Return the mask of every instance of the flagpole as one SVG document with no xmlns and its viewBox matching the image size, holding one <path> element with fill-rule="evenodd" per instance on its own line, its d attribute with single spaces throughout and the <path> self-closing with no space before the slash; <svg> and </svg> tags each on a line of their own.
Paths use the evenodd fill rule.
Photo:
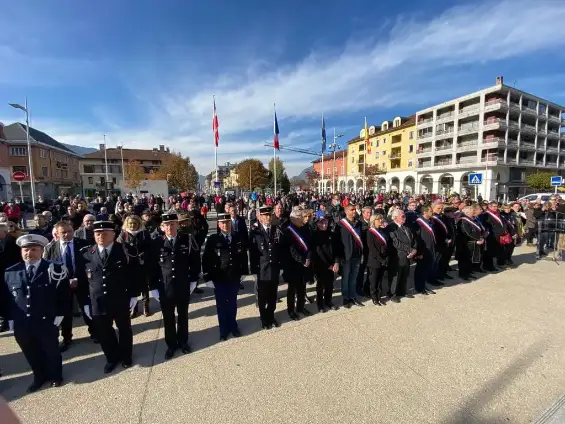
<svg viewBox="0 0 565 424">
<path fill-rule="evenodd" d="M 367 144 L 365 140 L 365 143 L 365 156 L 363 165 L 363 195 L 367 194 L 366 193 L 366 163 L 368 158 L 367 151 Z M 367 131 L 367 121 L 365 116 L 365 131 Z M 366 141 L 367 139 L 367 134 L 365 134 L 365 139 Z"/>
<path fill-rule="evenodd" d="M 324 148 L 323 148 L 322 147 L 321 158 L 321 167 L 322 165 L 321 174 L 321 179 L 322 183 L 321 188 L 321 193 L 324 194 L 325 194 L 326 189 L 325 191 L 324 172 Z M 322 113 L 322 128 L 324 129 L 325 126 L 324 121 L 324 116 Z M 324 141 L 323 139 L 322 142 L 322 146 L 324 147 Z"/>
<path fill-rule="evenodd" d="M 215 128 L 213 132 L 214 142 L 214 155 L 215 173 L 215 177 L 214 186 L 216 195 L 220 194 L 219 193 L 219 185 L 217 184 L 218 180 L 218 175 L 217 152 L 218 145 L 217 140 L 217 134 L 218 128 Z M 215 104 L 215 94 L 213 97 L 213 125 L 214 127 L 217 117 L 216 119 L 217 114 Z"/>
<path fill-rule="evenodd" d="M 277 187 L 277 183 L 276 164 L 276 148 L 274 142 L 273 144 L 273 155 L 274 159 L 273 164 L 274 184 L 274 192 L 273 194 L 275 199 L 276 199 Z M 276 106 L 274 102 L 274 112 L 276 115 Z"/>
<path fill-rule="evenodd" d="M 333 130 L 334 134 L 333 139 L 334 140 L 333 145 L 333 157 L 332 176 L 332 194 L 333 194 L 337 191 L 335 187 L 335 160 L 336 140 L 336 131 L 334 126 Z"/>
</svg>

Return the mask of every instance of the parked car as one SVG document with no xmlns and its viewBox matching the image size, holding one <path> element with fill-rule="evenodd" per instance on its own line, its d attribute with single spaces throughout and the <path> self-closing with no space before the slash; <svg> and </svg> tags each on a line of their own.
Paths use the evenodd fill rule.
<svg viewBox="0 0 565 424">
<path fill-rule="evenodd" d="M 556 196 L 555 195 L 554 193 L 534 193 L 522 197 L 518 199 L 519 201 L 523 200 L 527 200 L 529 202 L 535 202 L 540 199 L 542 203 L 544 203 L 552 198 L 552 196 Z M 561 196 L 558 193 L 557 196 Z"/>
</svg>

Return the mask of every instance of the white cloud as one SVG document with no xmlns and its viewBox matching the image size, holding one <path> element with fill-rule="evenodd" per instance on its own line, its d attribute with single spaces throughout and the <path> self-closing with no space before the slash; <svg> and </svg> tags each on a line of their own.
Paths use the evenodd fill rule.
<svg viewBox="0 0 565 424">
<path fill-rule="evenodd" d="M 367 110 L 384 109 L 409 104 L 414 108 L 447 99 L 462 89 L 479 89 L 474 83 L 458 80 L 456 72 L 461 72 L 461 65 L 474 66 L 528 55 L 541 51 L 562 51 L 565 41 L 565 2 L 550 1 L 508 0 L 453 7 L 429 21 L 415 21 L 409 16 L 400 16 L 386 37 L 375 40 L 350 42 L 340 50 L 315 51 L 296 64 L 267 64 L 263 59 L 243 58 L 249 65 L 245 68 L 228 69 L 216 78 L 194 75 L 178 78 L 178 82 L 165 91 L 148 89 L 162 85 L 154 82 L 128 87 L 152 115 L 145 128 L 113 128 L 108 140 L 148 148 L 165 144 L 190 156 L 200 172 L 207 173 L 213 166 L 214 159 L 211 128 L 212 96 L 216 95 L 220 125 L 219 162 L 234 162 L 250 156 L 271 157 L 269 149 L 261 146 L 271 138 L 273 102 L 277 104 L 282 143 L 301 146 L 319 139 L 319 117 L 322 111 L 328 116 L 328 125 L 332 126 L 332 118 L 343 113 L 359 112 L 359 127 Z M 62 141 L 82 145 L 97 145 L 102 135 L 57 123 L 52 125 L 54 137 Z M 311 157 L 283 152 L 282 157 L 289 160 L 289 174 L 294 174 L 309 164 Z M 377 118 L 369 116 L 371 122 Z"/>
</svg>

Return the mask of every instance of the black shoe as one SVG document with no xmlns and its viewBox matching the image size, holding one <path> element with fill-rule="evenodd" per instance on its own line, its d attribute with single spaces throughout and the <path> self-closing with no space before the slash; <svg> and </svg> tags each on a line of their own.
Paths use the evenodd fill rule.
<svg viewBox="0 0 565 424">
<path fill-rule="evenodd" d="M 334 303 L 330 303 L 326 305 L 328 308 L 336 311 L 340 309 L 340 307 L 336 305 L 332 304 Z"/>
<path fill-rule="evenodd" d="M 63 380 L 61 379 L 57 379 L 59 380 L 54 380 L 50 383 L 50 387 L 52 388 L 61 387 L 63 384 Z"/>
<path fill-rule="evenodd" d="M 449 266 L 445 269 L 448 271 L 454 271 L 454 269 L 450 266 Z"/>
<path fill-rule="evenodd" d="M 379 301 L 382 306 L 386 306 L 387 305 L 387 301 L 383 299 L 380 299 Z"/>
<path fill-rule="evenodd" d="M 61 353 L 66 352 L 69 348 L 72 342 L 72 340 L 64 340 L 60 343 L 59 348 L 59 349 Z"/>
<path fill-rule="evenodd" d="M 235 329 L 237 330 L 232 331 L 232 335 L 237 338 L 242 336 L 242 335 L 239 329 Z"/>
<path fill-rule="evenodd" d="M 201 288 L 198 287 L 194 289 L 193 293 L 199 294 L 203 294 L 204 292 L 205 291 Z"/>
<path fill-rule="evenodd" d="M 34 380 L 31 385 L 27 388 L 27 393 L 31 393 L 35 392 L 41 388 L 45 382 L 43 381 L 38 380 Z"/>
<path fill-rule="evenodd" d="M 271 323 L 267 324 L 265 328 L 268 330 L 271 330 L 273 328 L 273 324 L 269 324 Z"/>
<path fill-rule="evenodd" d="M 416 291 L 420 294 L 425 295 L 429 295 L 428 291 L 425 289 L 421 291 Z"/>
<path fill-rule="evenodd" d="M 300 312 L 305 316 L 310 316 L 313 314 L 307 309 L 305 308 L 301 311 Z"/>
<path fill-rule="evenodd" d="M 391 301 L 395 303 L 401 303 L 401 299 L 399 297 L 395 296 L 391 298 Z"/>
<path fill-rule="evenodd" d="M 281 326 L 279 322 L 275 319 L 274 318 L 272 323 L 274 327 L 279 328 Z"/>
<path fill-rule="evenodd" d="M 539 254 L 540 257 L 546 257 L 548 255 L 545 251 L 541 251 Z"/>
<path fill-rule="evenodd" d="M 365 306 L 362 302 L 355 298 L 356 299 L 352 299 L 352 302 L 354 305 L 362 307 Z"/>
<path fill-rule="evenodd" d="M 245 287 L 244 286 L 241 282 L 239 285 L 239 290 L 244 290 Z"/>
<path fill-rule="evenodd" d="M 442 286 L 446 284 L 438 280 L 436 280 L 429 283 L 430 284 L 436 286 Z"/>
<path fill-rule="evenodd" d="M 453 277 L 447 274 L 445 274 L 443 278 L 443 279 L 447 279 L 449 280 L 453 279 Z"/>
<path fill-rule="evenodd" d="M 188 343 L 183 343 L 180 348 L 181 348 L 181 352 L 184 354 L 188 354 L 192 352 L 192 351 Z"/>
<path fill-rule="evenodd" d="M 408 298 L 412 298 L 410 299 L 414 298 L 414 295 L 410 294 L 406 294 L 405 297 Z"/>
<path fill-rule="evenodd" d="M 469 274 L 467 277 L 470 279 L 477 279 L 480 278 L 472 274 Z"/>
<path fill-rule="evenodd" d="M 262 329 L 267 329 L 267 324 L 264 322 L 263 321 L 261 325 Z"/>
<path fill-rule="evenodd" d="M 301 319 L 300 318 L 296 312 L 291 312 L 290 314 L 289 312 L 289 317 L 293 320 L 297 321 Z"/>
<path fill-rule="evenodd" d="M 223 336 L 222 334 L 220 337 L 220 341 L 227 341 L 228 337 L 227 335 Z"/>
<path fill-rule="evenodd" d="M 125 369 L 127 369 L 131 367 L 132 365 L 132 358 L 125 360 L 122 361 L 122 367 Z"/>
<path fill-rule="evenodd" d="M 167 360 L 171 359 L 174 355 L 175 349 L 169 348 L 168 347 L 165 353 L 165 360 Z"/>
<path fill-rule="evenodd" d="M 379 301 L 381 300 L 376 299 L 372 299 L 372 303 L 377 306 L 382 306 L 381 302 Z"/>
<path fill-rule="evenodd" d="M 104 368 L 104 373 L 106 374 L 110 373 L 114 370 L 117 365 L 117 361 L 116 363 L 107 363 Z"/>
<path fill-rule="evenodd" d="M 343 302 L 343 306 L 348 309 L 350 309 L 353 305 L 352 301 L 349 299 Z"/>
<path fill-rule="evenodd" d="M 277 301 L 277 303 L 282 303 L 282 299 L 280 298 L 278 298 Z"/>
</svg>

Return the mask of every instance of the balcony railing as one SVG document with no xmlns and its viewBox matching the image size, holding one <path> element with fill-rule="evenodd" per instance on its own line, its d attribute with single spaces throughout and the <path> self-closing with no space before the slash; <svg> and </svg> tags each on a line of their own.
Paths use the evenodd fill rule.
<svg viewBox="0 0 565 424">
<path fill-rule="evenodd" d="M 560 122 L 561 119 L 560 119 L 559 115 L 555 116 L 557 115 L 549 114 L 548 117 L 549 120 L 554 121 Z"/>
<path fill-rule="evenodd" d="M 517 149 L 518 145 L 518 141 L 514 139 L 509 139 L 507 142 L 507 147 L 516 147 Z"/>
<path fill-rule="evenodd" d="M 517 161 L 515 157 L 512 158 L 507 156 L 506 163 L 509 164 L 517 164 Z"/>
<path fill-rule="evenodd" d="M 389 156 L 390 160 L 399 159 L 401 159 L 401 154 L 399 153 L 394 153 Z"/>
<path fill-rule="evenodd" d="M 459 115 L 461 118 L 461 115 L 469 115 L 474 114 L 479 112 L 480 108 L 480 106 L 476 105 L 473 106 L 467 107 L 459 110 Z"/>
<path fill-rule="evenodd" d="M 520 143 L 520 148 L 522 149 L 535 150 L 535 143 L 522 141 Z"/>
<path fill-rule="evenodd" d="M 524 131 L 533 132 L 535 133 L 536 131 L 536 127 L 528 124 L 522 124 L 522 128 Z"/>
<path fill-rule="evenodd" d="M 426 161 L 428 162 L 422 162 L 417 164 L 417 168 L 425 168 L 433 166 L 431 161 Z"/>
<path fill-rule="evenodd" d="M 510 104 L 509 105 L 511 109 L 520 110 L 521 108 L 520 109 L 520 104 L 516 102 L 510 101 Z"/>
<path fill-rule="evenodd" d="M 520 165 L 534 165 L 534 160 L 532 159 L 520 159 L 519 161 Z"/>
<path fill-rule="evenodd" d="M 491 138 L 484 138 L 482 142 L 483 145 L 492 145 L 500 143 L 504 143 L 505 139 L 501 137 L 493 137 Z"/>
<path fill-rule="evenodd" d="M 418 120 L 417 125 L 422 125 L 427 124 L 433 122 L 433 117 L 429 118 L 420 119 Z"/>
<path fill-rule="evenodd" d="M 552 168 L 556 168 L 558 167 L 558 163 L 555 161 L 551 161 L 553 162 L 546 162 L 546 165 L 544 166 Z"/>
<path fill-rule="evenodd" d="M 457 151 L 461 151 L 472 150 L 476 149 L 478 145 L 478 140 L 473 140 L 475 141 L 468 141 L 460 143 L 457 143 L 456 148 Z"/>
<path fill-rule="evenodd" d="M 548 139 L 549 138 L 557 139 L 561 136 L 560 135 L 558 131 L 550 130 L 549 130 L 547 134 Z"/>
<path fill-rule="evenodd" d="M 559 149 L 558 146 L 548 145 L 545 150 L 548 152 L 558 152 Z"/>
<path fill-rule="evenodd" d="M 537 131 L 538 131 L 539 134 L 544 135 L 546 134 L 546 130 L 545 127 L 539 127 Z"/>
<path fill-rule="evenodd" d="M 452 111 L 450 112 L 444 113 L 440 115 L 437 115 L 437 121 L 438 121 L 451 118 L 454 116 L 454 112 Z"/>
<path fill-rule="evenodd" d="M 426 132 L 428 133 L 418 134 L 417 138 L 420 139 L 424 139 L 429 138 L 433 136 L 433 133 L 431 132 Z"/>
<path fill-rule="evenodd" d="M 417 155 L 423 154 L 430 153 L 432 152 L 432 148 L 430 147 L 426 147 L 428 148 L 422 148 L 424 149 L 417 150 Z"/>
<path fill-rule="evenodd" d="M 453 144 L 442 144 L 444 145 L 439 145 L 435 147 L 435 151 L 449 150 L 453 148 Z"/>
<path fill-rule="evenodd" d="M 537 115 L 537 110 L 534 108 L 532 108 L 525 106 L 522 107 L 522 112 L 525 113 L 536 115 Z"/>
<path fill-rule="evenodd" d="M 484 127 L 483 128 L 484 130 L 488 130 L 501 128 L 505 128 L 506 126 L 506 121 L 503 119 L 498 118 L 494 118 L 494 119 L 491 118 L 486 120 L 483 123 Z"/>
<path fill-rule="evenodd" d="M 507 105 L 507 104 L 506 100 L 502 99 L 492 99 L 486 102 L 485 103 L 485 107 L 489 106 L 496 105 L 500 104 Z"/>
<path fill-rule="evenodd" d="M 515 128 L 519 129 L 520 127 L 520 125 L 518 121 L 515 121 L 511 120 L 508 122 L 508 126 L 511 128 Z"/>
<path fill-rule="evenodd" d="M 477 132 L 479 127 L 478 123 L 474 123 L 476 124 L 473 124 L 461 126 L 458 129 L 458 133 L 462 135 L 463 134 L 467 134 L 475 132 Z"/>
<path fill-rule="evenodd" d="M 481 157 L 481 161 L 482 163 L 489 162 L 497 162 L 498 160 L 498 156 L 496 155 L 488 155 L 490 156 Z"/>
<path fill-rule="evenodd" d="M 453 161 L 451 160 L 436 160 L 435 165 L 436 166 L 448 166 L 452 165 Z"/>
</svg>

